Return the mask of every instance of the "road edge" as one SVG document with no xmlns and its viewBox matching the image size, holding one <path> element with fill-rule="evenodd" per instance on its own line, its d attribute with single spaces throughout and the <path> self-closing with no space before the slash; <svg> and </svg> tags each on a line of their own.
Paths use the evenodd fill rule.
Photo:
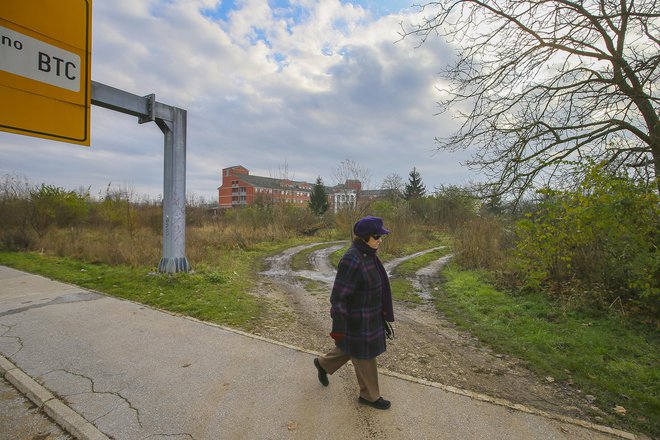
<svg viewBox="0 0 660 440">
<path fill-rule="evenodd" d="M 0 372 L 7 381 L 22 394 L 35 404 L 38 408 L 47 414 L 50 418 L 67 432 L 72 435 L 81 440 L 111 440 L 91 423 L 72 409 L 64 402 L 56 397 L 48 390 L 23 371 L 0 353 Z"/>
</svg>

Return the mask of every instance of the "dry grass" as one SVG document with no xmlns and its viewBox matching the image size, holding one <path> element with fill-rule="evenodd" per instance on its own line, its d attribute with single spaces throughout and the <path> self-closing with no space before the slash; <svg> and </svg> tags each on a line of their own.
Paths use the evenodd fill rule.
<svg viewBox="0 0 660 440">
<path fill-rule="evenodd" d="M 115 228 L 106 230 L 94 228 L 71 228 L 67 229 L 52 229 L 34 244 L 34 248 L 59 256 L 71 257 L 82 261 L 104 263 L 111 265 L 127 265 L 132 267 L 157 265 L 161 255 L 162 241 L 161 235 L 148 228 L 141 228 L 128 235 L 125 230 Z"/>
<path fill-rule="evenodd" d="M 500 269 L 507 258 L 505 251 L 507 245 L 505 235 L 505 229 L 501 223 L 501 220 L 496 218 L 487 216 L 488 217 L 477 217 L 467 220 L 457 227 L 454 232 L 453 241 L 453 246 L 456 257 L 456 261 L 467 268 L 497 270 Z"/>
</svg>

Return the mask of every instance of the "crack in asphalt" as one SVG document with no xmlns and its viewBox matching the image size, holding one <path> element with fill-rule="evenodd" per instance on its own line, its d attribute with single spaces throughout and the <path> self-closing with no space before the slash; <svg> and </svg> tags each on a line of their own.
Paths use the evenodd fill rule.
<svg viewBox="0 0 660 440">
<path fill-rule="evenodd" d="M 0 312 L 0 317 L 11 315 L 24 312 L 33 309 L 45 307 L 53 305 L 77 302 L 97 300 L 98 299 L 103 298 L 103 296 L 99 294 L 82 291 L 81 292 L 60 296 L 46 303 L 34 304 L 27 306 Z"/>
<path fill-rule="evenodd" d="M 174 438 L 181 437 L 186 438 L 195 439 L 195 437 L 188 433 L 178 433 L 168 434 L 162 433 L 158 433 L 156 434 L 152 434 L 144 438 L 146 439 L 163 437 L 168 438 Z"/>
<path fill-rule="evenodd" d="M 67 397 L 87 394 L 100 395 L 110 395 L 118 398 L 126 404 L 130 410 L 134 412 L 138 424 L 142 429 L 142 422 L 141 422 L 139 409 L 133 406 L 131 402 L 117 391 L 100 391 L 96 389 L 96 385 L 93 379 L 83 374 L 72 372 L 65 369 L 56 369 L 49 371 L 40 376 L 42 382 L 47 382 L 47 376 L 53 373 L 63 373 L 83 379 L 89 382 L 90 384 L 91 391 L 77 392 L 78 393 L 59 394 L 66 401 Z M 109 410 L 105 413 L 91 420 L 94 422 L 103 418 L 115 411 L 119 407 L 116 403 L 113 408 Z"/>
<path fill-rule="evenodd" d="M 23 343 L 21 337 L 17 336 L 6 336 L 12 330 L 14 326 L 4 324 L 0 324 L 0 327 L 4 327 L 5 329 L 1 335 L 0 333 L 0 338 L 13 339 L 18 346 L 18 349 L 12 353 L 7 353 L 6 356 L 10 359 L 17 354 L 24 348 Z"/>
</svg>

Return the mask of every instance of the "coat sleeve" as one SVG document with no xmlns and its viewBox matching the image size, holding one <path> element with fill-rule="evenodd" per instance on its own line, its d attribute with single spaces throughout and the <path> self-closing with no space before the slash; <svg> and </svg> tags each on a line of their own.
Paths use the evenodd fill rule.
<svg viewBox="0 0 660 440">
<path fill-rule="evenodd" d="M 357 290 L 360 280 L 361 273 L 359 269 L 359 261 L 358 257 L 347 253 L 341 260 L 339 264 L 337 273 L 330 298 L 331 306 L 332 328 L 332 332 L 344 334 L 348 333 L 348 302 L 351 296 Z"/>
</svg>

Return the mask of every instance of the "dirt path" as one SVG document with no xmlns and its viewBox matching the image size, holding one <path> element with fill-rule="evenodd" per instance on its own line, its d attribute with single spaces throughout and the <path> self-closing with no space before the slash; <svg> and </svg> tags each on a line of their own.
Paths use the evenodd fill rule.
<svg viewBox="0 0 660 440">
<path fill-rule="evenodd" d="M 392 371 L 505 399 L 511 402 L 588 420 L 598 410 L 591 406 L 583 394 L 566 384 L 555 383 L 551 378 L 541 378 L 526 369 L 522 361 L 495 352 L 468 333 L 457 328 L 437 311 L 431 302 L 431 289 L 437 288 L 439 271 L 451 256 L 444 256 L 418 271 L 411 280 L 416 292 L 424 302 L 420 305 L 395 302 L 395 323 L 396 339 L 388 342 L 388 351 L 378 358 L 380 366 Z M 273 307 L 269 307 L 266 320 L 255 332 L 270 338 L 312 350 L 322 352 L 332 347 L 333 343 L 328 334 L 331 324 L 329 313 L 329 295 L 335 272 L 328 259 L 330 254 L 343 246 L 347 242 L 331 242 L 327 247 L 310 253 L 309 259 L 315 269 L 310 271 L 292 271 L 289 265 L 294 254 L 320 243 L 294 247 L 268 260 L 269 269 L 265 271 L 255 294 L 270 299 Z M 389 273 L 398 265 L 409 259 L 439 249 L 434 248 L 388 262 L 386 267 Z M 598 416 L 591 421 L 599 422 Z"/>
</svg>

